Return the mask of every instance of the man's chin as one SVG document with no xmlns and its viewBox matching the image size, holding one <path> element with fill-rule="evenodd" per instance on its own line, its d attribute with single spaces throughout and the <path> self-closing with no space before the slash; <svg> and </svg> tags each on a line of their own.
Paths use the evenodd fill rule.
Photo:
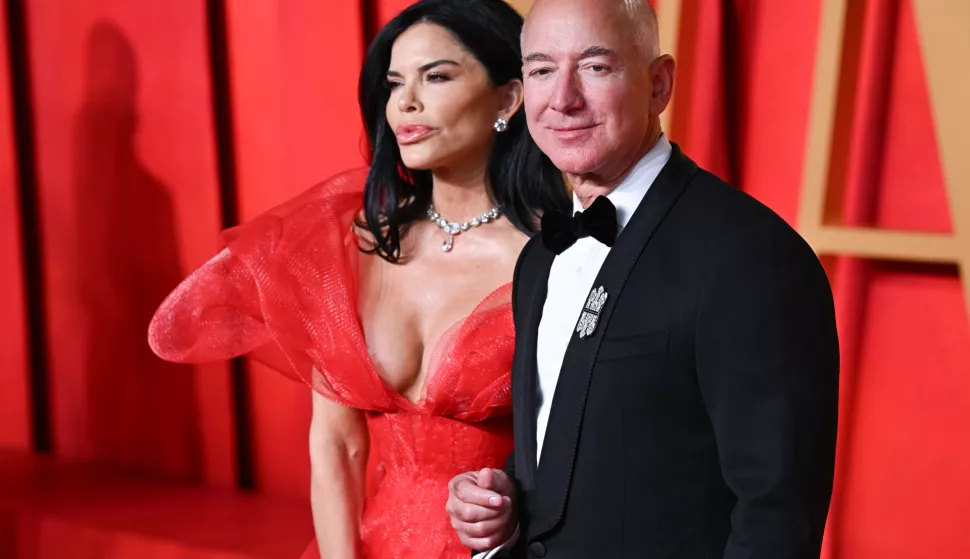
<svg viewBox="0 0 970 559">
<path fill-rule="evenodd" d="M 569 175 L 586 175 L 595 171 L 599 166 L 600 161 L 599 158 L 592 157 L 587 153 L 573 153 L 565 154 L 561 153 L 556 156 L 549 156 L 556 167 L 561 171 Z"/>
</svg>

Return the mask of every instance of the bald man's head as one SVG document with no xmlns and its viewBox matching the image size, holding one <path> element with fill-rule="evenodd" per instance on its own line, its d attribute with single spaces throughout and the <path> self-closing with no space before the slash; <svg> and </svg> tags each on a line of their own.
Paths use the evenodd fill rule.
<svg viewBox="0 0 970 559">
<path fill-rule="evenodd" d="M 651 62 L 661 54 L 659 38 L 659 27 L 655 11 L 648 0 L 619 0 L 622 4 L 630 24 L 635 30 L 638 45 L 647 61 Z"/>
<path fill-rule="evenodd" d="M 612 11 L 621 16 L 624 24 L 630 27 L 624 31 L 633 38 L 643 58 L 643 62 L 648 64 L 661 55 L 658 20 L 654 9 L 648 0 L 566 0 L 589 4 L 599 10 Z M 545 9 L 545 4 L 562 4 L 564 0 L 536 0 L 533 5 L 523 29 L 523 39 L 529 20 L 534 15 Z"/>
<path fill-rule="evenodd" d="M 659 116 L 669 101 L 674 71 L 673 58 L 660 55 L 656 15 L 647 0 L 537 0 L 527 18 L 522 37 L 522 49 L 524 58 L 525 108 L 530 131 L 540 147 L 560 169 L 569 174 L 577 194 L 581 188 L 583 175 L 607 183 L 624 174 L 655 142 L 660 133 Z"/>
</svg>

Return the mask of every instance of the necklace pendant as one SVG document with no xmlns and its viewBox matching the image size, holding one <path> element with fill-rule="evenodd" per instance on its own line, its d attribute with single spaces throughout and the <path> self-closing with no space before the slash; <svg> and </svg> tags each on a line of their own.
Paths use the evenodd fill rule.
<svg viewBox="0 0 970 559">
<path fill-rule="evenodd" d="M 442 252 L 446 252 L 446 253 L 451 251 L 453 247 L 454 237 L 450 235 L 447 240 L 442 243 L 441 248 Z"/>
<path fill-rule="evenodd" d="M 462 223 L 450 222 L 435 211 L 433 204 L 429 204 L 427 214 L 431 221 L 449 237 L 440 246 L 441 251 L 447 253 L 453 249 L 454 241 L 454 237 L 473 228 L 497 219 L 501 213 L 498 207 L 493 208 L 488 212 L 467 222 Z"/>
</svg>

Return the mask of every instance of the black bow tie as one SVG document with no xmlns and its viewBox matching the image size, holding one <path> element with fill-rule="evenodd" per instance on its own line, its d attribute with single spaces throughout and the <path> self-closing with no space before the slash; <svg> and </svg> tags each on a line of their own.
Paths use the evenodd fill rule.
<svg viewBox="0 0 970 559">
<path fill-rule="evenodd" d="M 577 212 L 571 217 L 565 213 L 551 211 L 543 214 L 541 221 L 541 233 L 543 243 L 547 249 L 558 255 L 574 244 L 579 238 L 592 237 L 609 247 L 613 246 L 617 233 L 616 207 L 604 196 L 598 196 L 584 212 Z"/>
</svg>

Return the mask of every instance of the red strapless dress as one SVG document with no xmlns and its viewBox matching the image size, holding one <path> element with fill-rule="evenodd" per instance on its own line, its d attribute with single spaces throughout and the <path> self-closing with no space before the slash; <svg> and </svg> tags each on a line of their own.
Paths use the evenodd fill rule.
<svg viewBox="0 0 970 559">
<path fill-rule="evenodd" d="M 350 226 L 361 208 L 365 170 L 339 175 L 245 225 L 224 232 L 225 249 L 186 279 L 163 303 L 149 327 L 149 343 L 158 356 L 176 362 L 207 362 L 254 352 L 278 370 L 303 381 L 331 400 L 366 411 L 372 451 L 361 534 L 366 557 L 377 559 L 431 558 L 468 559 L 469 550 L 461 545 L 445 512 L 448 480 L 459 473 L 486 467 L 501 467 L 512 447 L 510 377 L 514 341 L 510 283 L 488 295 L 467 318 L 452 326 L 436 345 L 421 400 L 412 404 L 382 381 L 368 352 L 357 313 L 357 239 Z M 318 557 L 314 542 L 304 557 Z"/>
</svg>

